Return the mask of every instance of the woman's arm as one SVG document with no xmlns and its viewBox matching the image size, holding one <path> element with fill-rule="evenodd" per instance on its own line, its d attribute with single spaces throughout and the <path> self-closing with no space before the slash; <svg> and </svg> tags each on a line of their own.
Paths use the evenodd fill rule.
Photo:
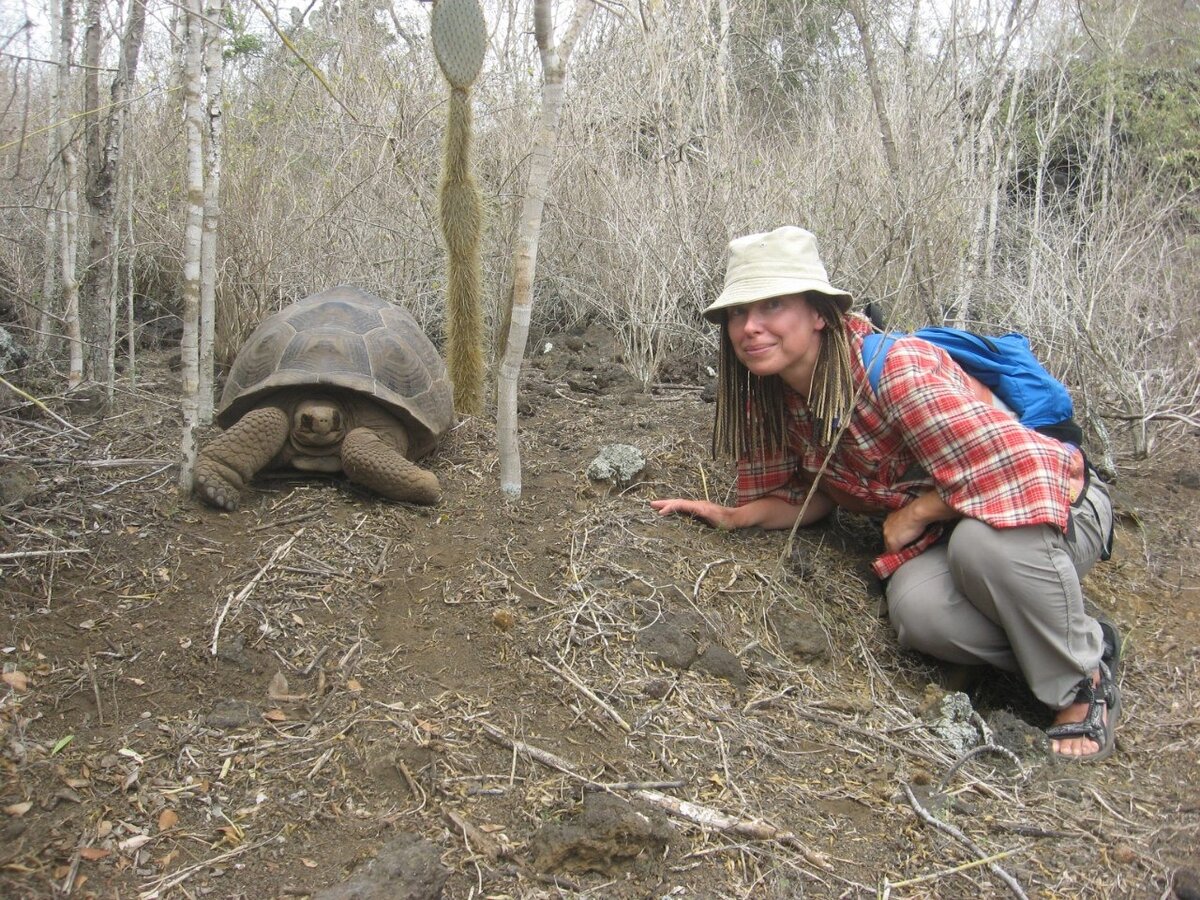
<svg viewBox="0 0 1200 900">
<path fill-rule="evenodd" d="M 766 529 L 790 529 L 795 524 L 802 507 L 774 496 L 766 496 L 740 506 L 730 507 L 704 501 L 675 498 L 651 501 L 651 506 L 663 516 L 674 514 L 695 516 L 720 529 L 734 529 L 752 527 L 760 527 Z M 826 517 L 834 508 L 835 504 L 822 492 L 814 491 L 800 521 L 801 526 L 809 525 Z"/>
</svg>

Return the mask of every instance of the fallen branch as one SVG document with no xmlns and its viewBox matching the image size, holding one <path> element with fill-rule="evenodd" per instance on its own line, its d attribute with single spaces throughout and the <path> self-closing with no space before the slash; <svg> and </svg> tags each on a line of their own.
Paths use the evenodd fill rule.
<svg viewBox="0 0 1200 900">
<path fill-rule="evenodd" d="M 602 709 L 619 727 L 627 733 L 631 733 L 633 729 L 620 715 L 619 713 L 570 673 L 560 669 L 541 657 L 534 657 L 552 672 L 574 687 L 581 693 Z"/>
<path fill-rule="evenodd" d="M 156 900 L 163 892 L 179 885 L 201 870 L 214 866 L 229 859 L 272 842 L 276 839 L 279 833 L 253 843 L 243 844 L 231 850 L 211 858 L 189 866 L 169 876 L 164 876 L 151 886 L 139 894 L 139 900 Z"/>
<path fill-rule="evenodd" d="M 220 631 L 224 620 L 232 605 L 236 602 L 240 605 L 249 595 L 257 584 L 271 567 L 286 556 L 298 538 L 304 531 L 303 526 L 288 540 L 277 548 L 268 560 L 242 589 L 235 595 L 231 593 L 218 616 L 214 629 L 210 650 L 212 656 L 216 656 Z"/>
<path fill-rule="evenodd" d="M 447 807 L 443 807 L 442 812 L 445 819 L 461 836 L 469 852 L 481 852 L 492 862 L 511 857 L 512 851 L 510 847 L 483 831 L 459 813 Z"/>
<path fill-rule="evenodd" d="M 134 478 L 125 480 L 111 485 L 98 493 L 97 496 L 102 496 L 117 490 L 128 485 L 142 482 L 158 475 L 172 467 L 175 463 L 168 463 L 144 475 Z"/>
<path fill-rule="evenodd" d="M 981 860 L 987 860 L 991 857 L 986 853 L 959 829 L 936 818 L 922 806 L 909 785 L 906 782 L 903 786 L 911 806 L 920 818 L 938 830 L 953 837 L 965 846 Z M 1004 882 L 1013 894 L 1021 900 L 1029 900 L 1017 880 L 994 862 L 987 862 L 988 869 Z"/>
<path fill-rule="evenodd" d="M 882 897 L 886 899 L 889 895 L 892 888 L 906 887 L 917 884 L 938 880 L 945 876 L 955 874 L 999 861 L 1015 854 L 1019 850 L 1011 849 L 982 859 L 972 860 L 954 867 L 936 872 L 895 882 L 885 879 L 882 891 Z"/>
<path fill-rule="evenodd" d="M 42 401 L 30 395 L 2 377 L 0 377 L 0 383 L 28 401 L 32 403 L 60 424 L 72 431 L 77 432 L 84 437 L 90 440 L 91 436 L 88 432 L 78 427 L 73 425 L 49 409 Z"/>
<path fill-rule="evenodd" d="M 798 717 L 830 726 L 845 732 L 849 732 L 874 741 L 894 749 L 900 752 L 920 759 L 928 763 L 936 765 L 936 761 L 929 754 L 914 748 L 908 747 L 892 739 L 873 731 L 859 727 L 847 722 L 815 713 L 797 706 L 792 708 L 791 712 Z"/>
<path fill-rule="evenodd" d="M 33 557 L 62 555 L 88 553 L 89 551 L 85 549 L 48 549 L 46 550 L 16 551 L 5 553 L 0 553 L 0 561 L 5 561 Z"/>
<path fill-rule="evenodd" d="M 174 465 L 174 461 L 158 458 L 116 458 L 112 459 L 70 460 L 71 465 L 95 468 L 127 467 L 136 466 L 161 466 L 168 467 Z"/>
<path fill-rule="evenodd" d="M 743 820 L 702 805 L 668 796 L 651 789 L 638 789 L 631 792 L 634 797 L 658 807 L 671 815 L 708 829 L 756 840 L 779 842 L 797 849 L 809 863 L 824 869 L 831 868 L 828 857 L 803 845 L 792 833 L 762 820 Z M 565 760 L 550 752 L 510 737 L 499 729 L 486 722 L 480 722 L 485 734 L 494 741 L 545 765 L 582 782 L 587 788 L 608 790 L 609 786 L 581 775 Z"/>
</svg>

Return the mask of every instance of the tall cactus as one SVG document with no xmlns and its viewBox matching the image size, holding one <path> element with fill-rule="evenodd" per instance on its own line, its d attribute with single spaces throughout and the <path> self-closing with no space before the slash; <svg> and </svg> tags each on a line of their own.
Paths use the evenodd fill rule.
<svg viewBox="0 0 1200 900">
<path fill-rule="evenodd" d="M 482 226 L 482 206 L 479 189 L 470 169 L 472 122 L 469 91 L 482 66 L 487 39 L 485 22 L 478 0 L 437 0 L 432 12 L 431 37 L 438 64 L 451 87 L 439 197 L 441 227 L 447 250 L 446 296 L 447 366 L 454 385 L 454 405 L 461 414 L 480 413 L 484 382 L 483 331 L 480 245 Z"/>
</svg>

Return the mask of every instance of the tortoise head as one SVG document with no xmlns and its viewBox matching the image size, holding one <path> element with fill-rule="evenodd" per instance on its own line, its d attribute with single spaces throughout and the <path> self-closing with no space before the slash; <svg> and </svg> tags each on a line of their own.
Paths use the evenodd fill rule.
<svg viewBox="0 0 1200 900">
<path fill-rule="evenodd" d="M 292 420 L 291 438 L 294 444 L 304 447 L 315 448 L 327 448 L 336 445 L 344 438 L 346 431 L 346 417 L 340 405 L 329 398 L 302 400 L 294 408 Z"/>
</svg>

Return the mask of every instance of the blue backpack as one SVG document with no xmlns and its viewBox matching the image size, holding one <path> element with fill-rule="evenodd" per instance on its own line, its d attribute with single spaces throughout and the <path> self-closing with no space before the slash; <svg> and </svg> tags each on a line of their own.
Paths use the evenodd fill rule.
<svg viewBox="0 0 1200 900">
<path fill-rule="evenodd" d="M 1027 338 L 1017 332 L 991 338 L 950 327 L 932 326 L 917 330 L 913 335 L 944 349 L 964 371 L 984 384 L 1013 411 L 1023 425 L 1053 438 L 1078 445 L 1082 440 L 1082 431 L 1073 419 L 1073 401 L 1067 389 L 1044 368 L 1033 353 Z M 873 333 L 863 339 L 862 356 L 872 390 L 877 394 L 879 381 L 887 354 L 895 340 L 905 335 L 896 333 Z"/>
</svg>

